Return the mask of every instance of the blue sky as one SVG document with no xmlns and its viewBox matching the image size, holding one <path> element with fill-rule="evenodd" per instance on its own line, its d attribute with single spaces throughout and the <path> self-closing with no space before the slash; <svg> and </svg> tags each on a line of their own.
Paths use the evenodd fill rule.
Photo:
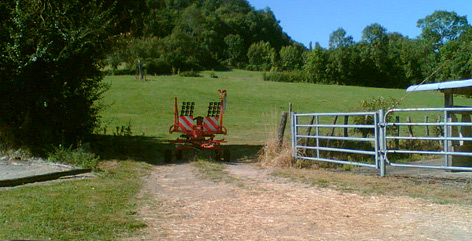
<svg viewBox="0 0 472 241">
<path fill-rule="evenodd" d="M 458 15 L 462 16 L 466 15 L 469 23 L 472 24 L 472 0 L 357 0 L 248 0 L 249 3 L 258 10 L 268 7 L 273 11 L 284 31 L 294 40 L 303 44 L 308 47 L 309 42 L 312 41 L 314 45 L 317 41 L 324 47 L 328 47 L 329 39 L 329 35 L 334 31 L 341 27 L 358 42 L 361 38 L 363 29 L 370 24 L 377 23 L 383 26 L 389 32 L 398 32 L 411 38 L 415 38 L 420 35 L 421 31 L 416 25 L 417 20 L 424 18 L 437 10 L 455 11 Z"/>
</svg>

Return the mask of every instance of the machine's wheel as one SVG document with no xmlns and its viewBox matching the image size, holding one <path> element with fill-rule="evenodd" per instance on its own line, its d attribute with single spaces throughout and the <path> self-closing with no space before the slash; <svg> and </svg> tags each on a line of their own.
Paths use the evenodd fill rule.
<svg viewBox="0 0 472 241">
<path fill-rule="evenodd" d="M 180 160 L 179 161 L 183 159 L 183 154 L 182 150 L 178 150 L 175 152 L 176 158 L 176 160 Z"/>
<path fill-rule="evenodd" d="M 172 160 L 172 151 L 168 149 L 164 151 L 164 159 L 165 163 L 170 163 Z"/>
<path fill-rule="evenodd" d="M 214 155 L 215 161 L 220 161 L 221 159 L 221 150 L 215 150 L 215 157 Z"/>
<path fill-rule="evenodd" d="M 230 150 L 229 149 L 225 149 L 223 152 L 223 161 L 226 162 L 230 162 L 231 160 Z"/>
</svg>

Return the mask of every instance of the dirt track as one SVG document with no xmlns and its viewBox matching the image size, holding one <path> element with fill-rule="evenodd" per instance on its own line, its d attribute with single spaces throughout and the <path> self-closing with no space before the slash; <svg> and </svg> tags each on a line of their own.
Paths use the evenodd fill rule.
<svg viewBox="0 0 472 241">
<path fill-rule="evenodd" d="M 269 170 L 259 168 L 252 164 L 240 163 L 226 166 L 230 173 L 241 181 L 233 183 L 215 183 L 198 177 L 198 171 L 189 163 L 155 167 L 146 181 L 146 185 L 140 194 L 141 206 L 139 214 L 148 226 L 142 234 L 128 240 L 472 240 L 472 208 L 458 205 L 441 205 L 407 197 L 361 196 L 357 194 L 343 193 L 330 189 L 314 187 L 271 176 Z"/>
</svg>

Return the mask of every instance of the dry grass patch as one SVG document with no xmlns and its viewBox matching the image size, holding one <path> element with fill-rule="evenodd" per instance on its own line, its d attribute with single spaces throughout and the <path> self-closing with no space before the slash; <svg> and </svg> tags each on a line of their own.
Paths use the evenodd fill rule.
<svg viewBox="0 0 472 241">
<path fill-rule="evenodd" d="M 265 145 L 261 150 L 258 156 L 258 160 L 263 167 L 291 167 L 295 164 L 292 157 L 292 149 L 288 143 L 283 143 L 282 147 L 280 147 L 276 138 L 267 139 Z"/>
<path fill-rule="evenodd" d="M 287 178 L 316 186 L 333 188 L 340 191 L 357 193 L 365 195 L 378 195 L 407 196 L 424 199 L 438 203 L 444 204 L 449 203 L 472 205 L 472 180 L 464 179 L 451 179 L 437 178 L 415 177 L 388 177 L 368 176 L 341 171 L 336 171 L 312 168 L 308 169 L 280 168 L 273 173 L 273 175 Z"/>
<path fill-rule="evenodd" d="M 216 183 L 221 182 L 233 184 L 240 187 L 244 187 L 244 182 L 233 176 L 226 170 L 226 165 L 220 162 L 211 161 L 207 160 L 200 160 L 192 162 L 192 165 L 198 168 L 199 173 L 199 177 L 216 182 Z"/>
</svg>

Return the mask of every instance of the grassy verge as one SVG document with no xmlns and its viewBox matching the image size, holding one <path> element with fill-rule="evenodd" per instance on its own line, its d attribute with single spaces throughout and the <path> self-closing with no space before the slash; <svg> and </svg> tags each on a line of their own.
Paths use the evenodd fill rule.
<svg viewBox="0 0 472 241">
<path fill-rule="evenodd" d="M 144 226 L 143 222 L 137 220 L 135 216 L 136 212 L 134 197 L 142 185 L 140 177 L 146 173 L 150 165 L 128 161 L 121 162 L 102 162 L 102 172 L 96 173 L 97 177 L 77 180 L 56 181 L 43 184 L 28 185 L 0 190 L 0 239 L 62 240 L 115 240 L 124 233 L 131 233 Z"/>
<path fill-rule="evenodd" d="M 273 175 L 288 178 L 295 181 L 299 181 L 308 184 L 325 188 L 333 188 L 340 191 L 358 193 L 364 195 L 375 195 L 408 196 L 428 200 L 436 203 L 447 204 L 451 203 L 467 205 L 472 205 L 472 182 L 469 180 L 453 180 L 418 177 L 387 177 L 367 176 L 345 172 L 324 170 L 325 169 L 305 169 L 281 168 L 274 172 Z"/>
</svg>

